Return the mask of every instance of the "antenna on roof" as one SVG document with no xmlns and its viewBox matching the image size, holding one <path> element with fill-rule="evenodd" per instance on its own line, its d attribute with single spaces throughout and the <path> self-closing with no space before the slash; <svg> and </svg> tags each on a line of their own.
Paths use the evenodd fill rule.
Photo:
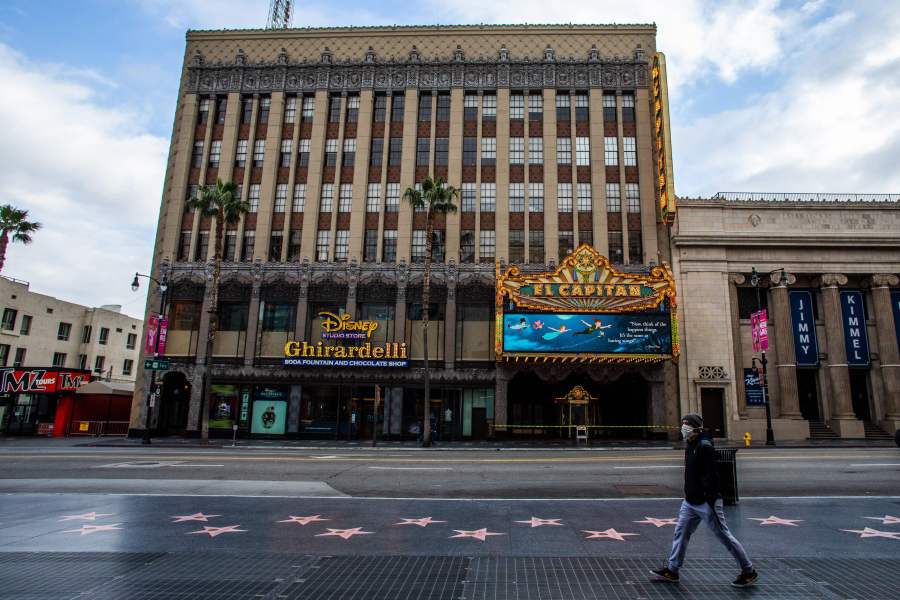
<svg viewBox="0 0 900 600">
<path fill-rule="evenodd" d="M 288 29 L 291 25 L 293 0 L 270 0 L 270 5 L 267 22 L 267 29 Z"/>
</svg>

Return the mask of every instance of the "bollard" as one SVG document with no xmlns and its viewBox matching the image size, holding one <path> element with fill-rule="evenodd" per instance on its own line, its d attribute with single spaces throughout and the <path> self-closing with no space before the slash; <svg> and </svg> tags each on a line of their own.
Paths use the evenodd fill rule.
<svg viewBox="0 0 900 600">
<path fill-rule="evenodd" d="M 744 437 L 745 448 L 749 448 L 750 447 L 752 439 L 750 432 L 745 432 Z"/>
</svg>

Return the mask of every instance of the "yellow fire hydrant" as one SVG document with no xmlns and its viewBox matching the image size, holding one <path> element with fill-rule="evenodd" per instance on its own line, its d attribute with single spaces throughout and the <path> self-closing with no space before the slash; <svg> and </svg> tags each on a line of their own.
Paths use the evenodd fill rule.
<svg viewBox="0 0 900 600">
<path fill-rule="evenodd" d="M 744 439 L 745 447 L 749 448 L 752 440 L 752 436 L 751 436 L 750 432 L 745 432 L 744 437 L 743 435 Z"/>
</svg>

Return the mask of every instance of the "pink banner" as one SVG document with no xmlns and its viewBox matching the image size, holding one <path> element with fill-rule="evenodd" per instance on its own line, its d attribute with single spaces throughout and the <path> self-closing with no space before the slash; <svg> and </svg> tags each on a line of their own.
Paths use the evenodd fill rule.
<svg viewBox="0 0 900 600">
<path fill-rule="evenodd" d="M 165 354 L 167 334 L 169 322 L 167 317 L 162 317 L 159 319 L 158 342 L 157 354 L 160 356 L 164 356 Z"/>
<path fill-rule="evenodd" d="M 150 314 L 148 318 L 147 327 L 147 334 L 145 348 L 145 354 L 152 355 L 156 352 L 156 337 L 158 332 L 159 318 L 157 314 Z"/>
<path fill-rule="evenodd" d="M 764 309 L 757 312 L 751 313 L 751 326 L 752 346 L 754 352 L 765 351 L 769 349 L 767 326 L 767 310 Z"/>
</svg>

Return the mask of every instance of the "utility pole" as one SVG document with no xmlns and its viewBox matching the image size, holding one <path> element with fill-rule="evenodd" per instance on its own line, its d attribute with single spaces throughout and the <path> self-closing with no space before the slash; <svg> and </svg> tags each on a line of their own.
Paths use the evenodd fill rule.
<svg viewBox="0 0 900 600">
<path fill-rule="evenodd" d="M 293 4 L 293 0 L 270 0 L 270 4 L 267 21 L 266 29 L 288 29 L 291 25 Z"/>
</svg>

